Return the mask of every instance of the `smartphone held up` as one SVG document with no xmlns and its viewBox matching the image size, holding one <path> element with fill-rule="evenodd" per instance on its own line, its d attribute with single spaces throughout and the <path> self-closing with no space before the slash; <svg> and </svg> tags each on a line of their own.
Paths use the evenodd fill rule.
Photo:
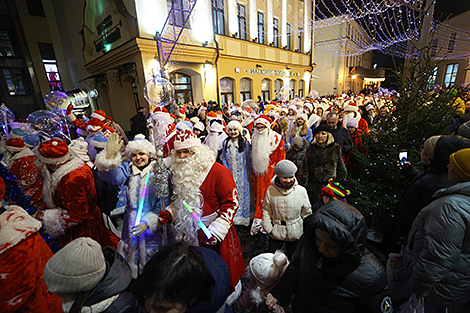
<svg viewBox="0 0 470 313">
<path fill-rule="evenodd" d="M 404 167 L 406 162 L 408 161 L 408 153 L 406 149 L 402 149 L 404 150 L 400 150 L 399 153 L 398 160 L 399 158 L 399 166 Z"/>
</svg>

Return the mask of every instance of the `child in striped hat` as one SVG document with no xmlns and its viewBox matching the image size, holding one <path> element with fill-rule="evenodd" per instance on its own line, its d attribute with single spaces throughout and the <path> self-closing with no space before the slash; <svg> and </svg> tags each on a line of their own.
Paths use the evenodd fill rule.
<svg viewBox="0 0 470 313">
<path fill-rule="evenodd" d="M 321 189 L 322 199 L 324 203 L 325 204 L 331 201 L 331 199 L 335 199 L 337 200 L 344 201 L 346 196 L 351 194 L 350 191 L 343 187 L 340 183 L 335 181 L 331 178 L 330 178 L 327 185 Z"/>
</svg>

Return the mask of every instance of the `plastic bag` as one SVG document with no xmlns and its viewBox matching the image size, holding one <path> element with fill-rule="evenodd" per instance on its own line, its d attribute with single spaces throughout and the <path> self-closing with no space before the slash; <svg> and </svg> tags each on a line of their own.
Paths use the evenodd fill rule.
<svg viewBox="0 0 470 313">
<path fill-rule="evenodd" d="M 409 296 L 409 288 L 407 282 L 408 280 L 405 272 L 406 268 L 403 263 L 403 252 L 398 253 L 390 253 L 386 266 L 386 270 L 388 282 L 390 293 L 391 298 L 395 301 L 399 301 L 400 299 L 405 298 Z"/>
<path fill-rule="evenodd" d="M 424 298 L 418 299 L 417 299 L 415 294 L 411 294 L 413 295 L 408 299 L 409 300 L 402 305 L 401 305 L 397 312 L 398 313 L 424 313 Z"/>
</svg>

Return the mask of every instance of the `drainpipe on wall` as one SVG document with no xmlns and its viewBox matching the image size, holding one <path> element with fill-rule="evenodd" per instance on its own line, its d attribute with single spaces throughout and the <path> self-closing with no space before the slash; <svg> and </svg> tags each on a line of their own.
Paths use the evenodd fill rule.
<svg viewBox="0 0 470 313">
<path fill-rule="evenodd" d="M 218 64 L 218 60 L 220 55 L 219 50 L 219 45 L 217 39 L 216 41 L 216 36 L 214 32 L 214 40 L 216 47 L 216 58 L 214 64 L 216 72 L 216 80 L 217 98 L 217 102 L 220 106 L 221 105 L 220 100 L 220 90 L 219 81 Z"/>
</svg>

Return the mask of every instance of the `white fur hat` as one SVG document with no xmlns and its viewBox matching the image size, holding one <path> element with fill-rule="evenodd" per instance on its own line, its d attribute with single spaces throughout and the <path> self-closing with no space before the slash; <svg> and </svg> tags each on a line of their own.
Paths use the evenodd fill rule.
<svg viewBox="0 0 470 313">
<path fill-rule="evenodd" d="M 91 161 L 88 155 L 88 143 L 85 141 L 83 137 L 79 137 L 78 139 L 72 140 L 72 141 L 69 145 L 69 149 L 70 149 L 74 152 L 85 162 Z"/>
<path fill-rule="evenodd" d="M 221 121 L 217 119 L 214 119 L 210 121 L 210 131 L 221 132 L 223 131 L 223 125 Z"/>
<path fill-rule="evenodd" d="M 194 133 L 189 130 L 185 130 L 183 131 L 179 131 L 175 136 L 174 146 L 175 150 L 188 149 L 195 146 L 200 145 L 201 145 L 201 141 L 200 140 Z"/>
<path fill-rule="evenodd" d="M 243 128 L 241 124 L 239 124 L 241 123 L 235 120 L 233 120 L 229 122 L 227 126 L 227 131 L 228 129 L 232 129 L 234 128 L 239 130 L 240 132 L 240 134 L 243 130 Z"/>
<path fill-rule="evenodd" d="M 205 130 L 205 127 L 203 123 L 201 122 L 197 122 L 193 127 L 193 129 L 196 129 L 202 132 L 203 131 Z"/>
<path fill-rule="evenodd" d="M 287 256 L 279 250 L 274 253 L 266 253 L 260 254 L 251 259 L 249 264 L 249 268 L 258 285 L 261 289 L 265 289 L 270 287 L 278 282 L 288 263 Z"/>
<path fill-rule="evenodd" d="M 156 153 L 155 148 L 145 137 L 143 134 L 137 134 L 134 138 L 134 140 L 130 141 L 127 145 L 125 150 L 126 154 L 130 157 L 132 153 L 141 151 L 151 156 L 155 156 Z"/>
</svg>

